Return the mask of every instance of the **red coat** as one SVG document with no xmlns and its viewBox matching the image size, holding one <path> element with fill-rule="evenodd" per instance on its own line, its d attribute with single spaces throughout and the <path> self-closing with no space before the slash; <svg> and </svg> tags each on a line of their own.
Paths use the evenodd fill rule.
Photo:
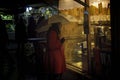
<svg viewBox="0 0 120 80">
<path fill-rule="evenodd" d="M 66 67 L 65 63 L 64 50 L 64 49 L 61 42 L 60 43 L 60 39 L 58 39 L 57 34 L 55 31 L 51 31 L 48 36 L 48 64 L 49 62 L 48 67 L 50 72 L 55 73 L 63 73 L 64 72 Z"/>
</svg>

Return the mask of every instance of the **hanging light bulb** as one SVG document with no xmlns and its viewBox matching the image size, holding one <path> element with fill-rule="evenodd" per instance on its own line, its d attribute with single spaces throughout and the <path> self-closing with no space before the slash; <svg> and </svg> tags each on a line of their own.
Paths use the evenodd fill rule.
<svg viewBox="0 0 120 80">
<path fill-rule="evenodd" d="M 80 4 L 73 0 L 59 0 L 59 7 L 58 5 L 59 10 L 63 10 L 76 8 L 82 6 Z"/>
</svg>

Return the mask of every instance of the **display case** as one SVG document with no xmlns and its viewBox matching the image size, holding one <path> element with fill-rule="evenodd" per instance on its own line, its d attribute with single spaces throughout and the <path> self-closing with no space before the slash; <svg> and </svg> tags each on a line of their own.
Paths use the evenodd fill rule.
<svg viewBox="0 0 120 80">
<path fill-rule="evenodd" d="M 82 5 L 80 8 L 76 8 L 65 10 L 61 10 L 61 13 L 68 15 L 70 15 L 78 20 L 76 22 L 71 20 L 72 21 L 68 24 L 64 24 L 61 29 L 61 35 L 66 39 L 64 44 L 65 50 L 66 64 L 68 68 L 78 72 L 85 72 L 90 73 L 88 72 L 93 70 L 90 70 L 96 66 L 93 65 L 95 65 L 93 60 L 94 54 L 93 50 L 97 44 L 102 51 L 105 50 L 105 45 L 108 47 L 108 45 L 110 50 L 111 40 L 111 34 L 110 19 L 110 15 L 109 0 L 105 0 L 107 1 L 90 1 L 89 14 L 89 33 L 87 34 L 84 32 L 86 28 L 85 29 L 83 24 L 84 22 L 84 8 Z M 108 48 L 107 49 L 106 47 L 106 51 L 109 51 Z M 94 4 L 95 3 L 97 4 Z"/>
<path fill-rule="evenodd" d="M 65 53 L 66 63 L 68 64 L 66 64 L 68 68 L 71 68 L 72 66 L 72 69 L 75 68 L 79 69 L 81 72 L 83 69 L 83 57 L 87 57 L 87 47 L 86 43 L 87 45 L 86 39 L 86 35 L 84 33 L 83 27 L 82 23 L 81 25 L 75 22 L 69 22 L 71 23 L 62 25 L 61 30 L 61 36 L 64 37 L 65 37 L 65 44 L 64 42 Z"/>
</svg>

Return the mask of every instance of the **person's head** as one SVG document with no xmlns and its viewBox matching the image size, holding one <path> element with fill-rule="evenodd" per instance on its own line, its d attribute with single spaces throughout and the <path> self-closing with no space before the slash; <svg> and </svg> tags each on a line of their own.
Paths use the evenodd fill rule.
<svg viewBox="0 0 120 80">
<path fill-rule="evenodd" d="M 51 28 L 57 32 L 59 35 L 60 33 L 60 31 L 61 23 L 59 22 L 55 23 L 52 23 L 52 24 Z"/>
</svg>

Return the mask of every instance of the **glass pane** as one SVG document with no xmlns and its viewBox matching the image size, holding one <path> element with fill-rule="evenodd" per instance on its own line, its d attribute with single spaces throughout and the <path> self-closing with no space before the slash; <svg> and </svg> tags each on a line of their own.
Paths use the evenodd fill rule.
<svg viewBox="0 0 120 80">
<path fill-rule="evenodd" d="M 61 29 L 61 36 L 65 37 L 65 41 L 64 45 L 65 49 L 65 55 L 67 64 L 69 64 L 82 70 L 82 60 L 83 48 L 84 46 L 84 51 L 87 49 L 86 44 L 83 43 L 86 42 L 86 37 L 83 30 L 83 25 L 79 25 L 76 23 L 72 22 L 68 24 L 64 24 Z"/>
</svg>

